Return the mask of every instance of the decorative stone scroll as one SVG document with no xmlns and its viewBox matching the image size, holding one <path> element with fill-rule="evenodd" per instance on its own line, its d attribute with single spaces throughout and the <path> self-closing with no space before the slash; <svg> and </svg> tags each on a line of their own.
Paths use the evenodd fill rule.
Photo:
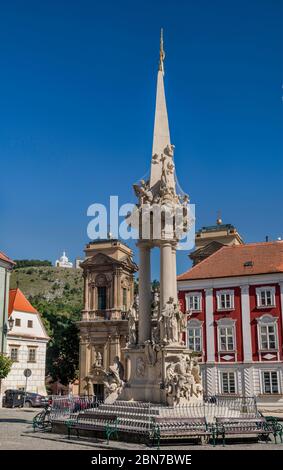
<svg viewBox="0 0 283 470">
<path fill-rule="evenodd" d="M 113 365 L 109 367 L 108 371 L 104 370 L 104 378 L 103 380 L 105 388 L 105 393 L 106 397 L 105 402 L 110 404 L 114 402 L 118 397 L 121 393 L 125 385 L 124 379 L 124 368 L 118 357 L 116 355 Z"/>
</svg>

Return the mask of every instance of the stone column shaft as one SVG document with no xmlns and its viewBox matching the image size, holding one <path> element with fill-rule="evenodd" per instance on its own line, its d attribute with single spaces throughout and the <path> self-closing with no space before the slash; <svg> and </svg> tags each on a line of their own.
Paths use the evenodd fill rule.
<svg viewBox="0 0 283 470">
<path fill-rule="evenodd" d="M 174 300 L 177 304 L 178 298 L 177 285 L 177 281 L 176 262 L 176 246 L 173 245 L 172 248 L 172 278 L 173 296 Z"/>
<path fill-rule="evenodd" d="M 161 310 L 165 305 L 169 298 L 174 296 L 174 290 L 173 281 L 172 277 L 174 276 L 172 262 L 173 258 L 172 251 L 172 247 L 170 242 L 162 242 L 160 246 L 160 306 Z"/>
<path fill-rule="evenodd" d="M 87 312 L 89 309 L 89 301 L 88 284 L 88 278 L 87 273 L 84 277 L 84 308 Z"/>
<path fill-rule="evenodd" d="M 139 264 L 139 343 L 141 344 L 150 339 L 151 339 L 151 279 L 150 256 L 150 246 L 140 243 L 139 246 L 139 255 L 140 259 Z"/>
</svg>

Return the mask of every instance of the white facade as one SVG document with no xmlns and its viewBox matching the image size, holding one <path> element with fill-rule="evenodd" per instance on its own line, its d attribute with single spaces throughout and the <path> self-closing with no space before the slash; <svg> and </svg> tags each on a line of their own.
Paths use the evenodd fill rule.
<svg viewBox="0 0 283 470">
<path fill-rule="evenodd" d="M 73 267 L 73 263 L 68 261 L 70 260 L 68 258 L 66 255 L 65 250 L 59 260 L 56 260 L 55 265 L 55 267 L 67 268 L 71 268 Z"/>
<path fill-rule="evenodd" d="M 4 390 L 9 389 L 25 389 L 26 381 L 24 374 L 24 370 L 28 368 L 33 372 L 27 380 L 27 391 L 46 395 L 45 379 L 46 359 L 46 347 L 49 339 L 41 320 L 39 313 L 33 313 L 14 311 L 10 314 L 14 320 L 14 325 L 12 329 L 8 334 L 7 343 L 7 353 L 13 360 L 12 368 L 6 379 L 2 382 Z"/>
</svg>

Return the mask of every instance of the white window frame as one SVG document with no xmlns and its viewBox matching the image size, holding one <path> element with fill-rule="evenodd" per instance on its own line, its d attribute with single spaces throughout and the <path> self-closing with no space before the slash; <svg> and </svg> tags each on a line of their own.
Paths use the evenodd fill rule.
<svg viewBox="0 0 283 470">
<path fill-rule="evenodd" d="M 237 376 L 236 371 L 227 369 L 228 370 L 223 370 L 219 372 L 220 376 L 220 386 L 221 394 L 226 395 L 237 395 L 238 391 L 238 389 Z M 224 391 L 223 376 L 223 374 L 228 374 L 228 391 Z M 231 373 L 234 377 L 234 387 L 235 391 L 233 392 L 231 392 L 231 390 L 230 379 L 229 376 Z"/>
<path fill-rule="evenodd" d="M 217 321 L 217 328 L 218 348 L 218 354 L 223 353 L 235 353 L 237 349 L 236 342 L 236 320 L 230 319 L 222 319 Z M 233 349 L 224 349 L 226 350 L 221 349 L 221 337 L 220 330 L 223 328 L 231 328 L 232 330 L 233 345 Z M 228 340 L 226 340 L 227 345 L 228 344 Z M 226 337 L 227 339 L 227 334 Z"/>
<path fill-rule="evenodd" d="M 28 346 L 28 361 L 26 362 L 36 363 L 37 361 L 37 348 L 32 346 Z M 31 351 L 34 351 L 34 359 L 31 359 Z"/>
<path fill-rule="evenodd" d="M 261 382 L 262 394 L 267 395 L 280 395 L 281 393 L 281 387 L 282 389 L 280 382 L 280 372 L 277 370 L 267 369 L 261 371 Z M 272 383 L 271 374 L 274 373 L 276 374 L 277 378 L 277 387 L 278 391 L 276 392 L 270 391 L 272 392 L 266 392 L 265 388 L 264 375 L 265 373 L 269 373 L 270 379 L 270 387 L 272 391 Z"/>
<path fill-rule="evenodd" d="M 10 359 L 14 362 L 19 362 L 19 346 L 9 346 L 10 352 Z M 17 359 L 13 359 L 12 356 L 12 350 L 16 350 L 17 351 L 16 358 Z"/>
<path fill-rule="evenodd" d="M 263 316 L 257 319 L 257 329 L 258 339 L 259 351 L 262 352 L 272 351 L 274 352 L 278 351 L 278 329 L 277 324 L 278 318 L 271 315 L 263 315 Z M 270 348 L 269 345 L 269 341 L 270 343 L 268 332 L 267 335 L 268 348 L 263 348 L 262 341 L 262 327 L 270 327 L 271 325 L 274 329 L 275 343 L 275 348 Z"/>
<path fill-rule="evenodd" d="M 202 296 L 201 292 L 190 292 L 185 295 L 186 304 L 186 311 L 198 312 L 202 311 Z M 193 299 L 192 304 L 193 302 L 193 306 L 195 302 L 194 298 L 198 299 L 197 300 L 197 308 L 192 308 L 190 305 L 190 299 Z"/>
<path fill-rule="evenodd" d="M 216 292 L 217 304 L 217 310 L 220 311 L 227 311 L 234 310 L 234 290 L 232 289 L 227 289 L 223 290 L 219 290 Z M 226 300 L 225 302 L 225 306 L 223 307 L 222 308 L 221 302 L 221 295 L 230 296 L 230 304 L 229 308 L 226 304 Z"/>
<path fill-rule="evenodd" d="M 195 332 L 196 330 L 200 330 L 200 334 L 196 337 L 200 337 L 200 350 L 198 351 L 194 349 L 192 349 L 192 351 L 200 353 L 200 354 L 203 353 L 203 327 L 202 329 L 203 322 L 200 321 L 196 319 L 191 319 L 193 320 L 189 320 L 187 326 L 187 347 L 190 348 L 189 345 L 189 330 L 193 330 L 194 331 L 194 335 L 193 337 L 195 341 Z"/>
<path fill-rule="evenodd" d="M 275 287 L 273 286 L 264 286 L 256 288 L 257 308 L 265 309 L 268 308 L 272 308 L 276 306 L 275 295 Z M 270 306 L 265 303 L 262 303 L 262 293 L 265 293 L 265 299 L 267 298 L 266 293 L 266 292 L 270 292 L 271 302 Z"/>
</svg>

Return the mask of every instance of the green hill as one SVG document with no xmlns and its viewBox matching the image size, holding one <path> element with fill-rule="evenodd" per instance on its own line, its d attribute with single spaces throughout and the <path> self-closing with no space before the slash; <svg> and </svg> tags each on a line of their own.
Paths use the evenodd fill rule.
<svg viewBox="0 0 283 470">
<path fill-rule="evenodd" d="M 47 375 L 55 381 L 59 380 L 62 384 L 66 385 L 75 378 L 77 377 L 77 373 L 79 358 L 79 342 L 78 331 L 76 323 L 80 318 L 80 313 L 83 307 L 83 278 L 81 269 L 68 269 L 45 266 L 16 267 L 12 272 L 10 287 L 13 288 L 19 287 L 36 309 L 40 312 L 48 334 L 50 338 L 47 348 L 46 367 Z"/>
<path fill-rule="evenodd" d="M 61 305 L 61 312 L 65 310 L 70 312 L 74 310 L 81 310 L 83 299 L 83 278 L 81 269 L 69 269 L 45 266 L 36 267 L 17 268 L 12 271 L 10 287 L 15 288 L 18 286 L 31 302 L 37 303 L 41 301 L 58 305 Z"/>
</svg>

